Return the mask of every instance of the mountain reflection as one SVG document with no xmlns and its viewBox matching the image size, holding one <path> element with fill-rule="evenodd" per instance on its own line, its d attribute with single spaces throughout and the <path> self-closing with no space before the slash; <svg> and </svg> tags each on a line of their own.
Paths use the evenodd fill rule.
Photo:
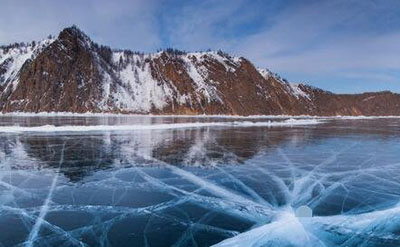
<svg viewBox="0 0 400 247">
<path fill-rule="evenodd" d="M 339 136 L 356 135 L 371 136 L 375 138 L 386 138 L 398 135 L 398 126 L 395 120 L 392 128 L 387 128 L 387 122 L 385 124 L 386 128 L 379 128 L 381 122 L 393 120 L 380 120 L 378 121 L 349 121 L 346 128 L 336 126 L 335 121 L 316 126 L 292 128 L 204 128 L 119 132 L 101 132 L 76 135 L 69 134 L 47 135 L 42 134 L 28 135 L 6 135 L 0 136 L 0 163 L 8 165 L 16 169 L 38 169 L 59 167 L 60 156 L 63 152 L 63 160 L 60 170 L 66 177 L 73 181 L 79 180 L 99 169 L 105 169 L 117 166 L 140 166 L 151 165 L 156 166 L 164 162 L 170 165 L 179 166 L 199 166 L 211 168 L 218 165 L 241 165 L 261 152 L 266 153 L 286 145 L 305 145 L 309 142 L 315 142 Z"/>
</svg>

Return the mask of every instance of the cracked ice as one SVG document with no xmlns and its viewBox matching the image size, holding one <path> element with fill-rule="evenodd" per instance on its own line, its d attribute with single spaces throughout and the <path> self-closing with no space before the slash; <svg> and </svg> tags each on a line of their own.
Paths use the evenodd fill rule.
<svg viewBox="0 0 400 247">
<path fill-rule="evenodd" d="M 48 133 L 0 133 L 0 246 L 236 246 L 400 246 L 400 121 L 396 119 L 364 120 L 331 120 L 319 125 L 271 128 L 250 126 L 245 128 L 203 126 L 199 128 L 134 130 L 127 132 L 100 131 L 93 133 L 72 133 L 66 132 Z M 294 211 L 303 204 L 311 207 L 314 216 L 308 218 L 296 217 Z"/>
</svg>

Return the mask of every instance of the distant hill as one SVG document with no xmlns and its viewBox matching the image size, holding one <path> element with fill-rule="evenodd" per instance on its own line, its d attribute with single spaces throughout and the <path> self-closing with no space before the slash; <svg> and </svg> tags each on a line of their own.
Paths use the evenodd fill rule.
<svg viewBox="0 0 400 247">
<path fill-rule="evenodd" d="M 256 68 L 251 62 L 242 57 L 234 57 L 220 51 L 200 52 L 190 53 L 169 49 L 152 54 L 146 54 L 124 50 L 113 50 L 105 46 L 98 45 L 79 29 L 74 26 L 63 30 L 57 38 L 49 38 L 39 42 L 23 43 L 0 47 L 0 111 L 7 112 L 92 112 L 172 114 L 221 114 L 244 115 L 318 115 L 322 116 L 343 115 L 400 115 L 400 95 L 389 92 L 382 92 L 346 95 L 333 93 L 302 84 L 291 84 L 268 70 Z"/>
</svg>

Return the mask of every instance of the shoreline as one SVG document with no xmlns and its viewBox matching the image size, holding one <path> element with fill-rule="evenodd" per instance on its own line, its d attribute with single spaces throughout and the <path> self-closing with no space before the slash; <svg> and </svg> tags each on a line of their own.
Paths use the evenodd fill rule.
<svg viewBox="0 0 400 247">
<path fill-rule="evenodd" d="M 6 113 L 0 113 L 0 117 L 140 117 L 163 118 L 226 118 L 249 119 L 271 119 L 300 118 L 327 119 L 369 119 L 400 118 L 400 116 L 367 116 L 361 115 L 357 116 L 349 115 L 326 116 L 308 115 L 250 115 L 246 116 L 240 115 L 228 115 L 224 114 L 218 115 L 208 115 L 204 114 L 200 115 L 186 115 L 164 114 L 154 115 L 156 114 L 145 114 L 123 113 L 96 113 L 88 112 L 84 113 L 66 112 L 37 112 L 39 113 L 31 112 L 8 112 Z"/>
</svg>

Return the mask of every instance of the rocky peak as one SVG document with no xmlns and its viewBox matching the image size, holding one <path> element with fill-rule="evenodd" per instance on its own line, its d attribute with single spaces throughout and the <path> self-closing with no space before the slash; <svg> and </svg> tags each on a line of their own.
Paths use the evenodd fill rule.
<svg viewBox="0 0 400 247">
<path fill-rule="evenodd" d="M 66 48 L 73 49 L 78 49 L 81 47 L 87 48 L 91 48 L 93 43 L 91 40 L 85 33 L 75 26 L 71 26 L 62 30 L 59 34 L 57 40 L 63 44 Z"/>
</svg>

